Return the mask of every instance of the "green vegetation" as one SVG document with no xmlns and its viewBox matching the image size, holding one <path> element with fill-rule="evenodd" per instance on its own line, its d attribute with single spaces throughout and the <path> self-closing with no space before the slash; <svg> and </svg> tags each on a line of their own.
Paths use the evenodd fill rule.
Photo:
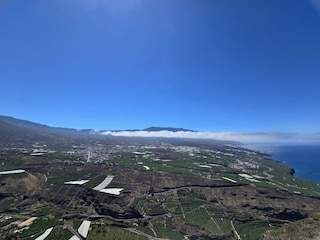
<svg viewBox="0 0 320 240">
<path fill-rule="evenodd" d="M 69 231 L 63 227 L 61 226 L 57 226 L 59 227 L 55 227 L 50 234 L 46 239 L 47 240 L 53 240 L 62 239 L 62 240 L 71 238 L 73 236 L 70 231 Z"/>
<path fill-rule="evenodd" d="M 182 238 L 182 236 L 179 232 L 175 231 L 171 230 L 173 229 L 167 229 L 156 227 L 154 230 L 156 233 L 157 238 L 169 239 L 174 240 L 181 240 Z"/>
<path fill-rule="evenodd" d="M 84 174 L 81 172 L 75 171 L 75 170 L 71 168 L 65 168 L 61 169 L 54 169 L 49 172 L 48 181 L 50 183 L 63 183 L 67 181 L 73 181 L 84 178 Z"/>
<path fill-rule="evenodd" d="M 0 222 L 0 228 L 8 225 L 13 222 L 17 220 L 16 218 L 10 218 L 12 219 L 8 219 L 2 222 Z"/>
<path fill-rule="evenodd" d="M 288 166 L 272 160 L 268 159 L 258 159 L 257 161 L 261 166 L 260 172 L 266 172 L 271 175 L 273 175 L 271 179 L 260 184 L 255 184 L 255 185 L 263 187 L 271 188 L 275 188 L 285 190 L 292 192 L 302 193 L 304 194 L 316 196 L 320 196 L 320 187 L 317 183 L 303 179 L 297 178 L 290 174 L 291 167 Z"/>
<path fill-rule="evenodd" d="M 158 215 L 165 214 L 166 212 L 163 208 L 162 204 L 152 199 L 142 199 L 139 203 L 139 204 L 137 208 L 139 210 L 142 212 L 146 212 L 147 214 L 152 216 L 153 215 Z"/>
<path fill-rule="evenodd" d="M 170 199 L 165 202 L 165 206 L 167 210 L 168 211 L 173 214 L 179 215 L 182 214 L 182 209 L 180 203 L 181 202 L 177 199 Z"/>
<path fill-rule="evenodd" d="M 11 151 L 8 151 L 4 153 L 0 153 L 0 171 L 7 171 L 16 169 L 21 168 L 21 167 L 23 164 L 22 157 L 24 156 L 19 152 L 18 152 L 15 150 Z"/>
<path fill-rule="evenodd" d="M 151 227 L 145 226 L 136 226 L 135 229 L 136 229 L 151 236 L 154 236 L 154 232 L 149 228 Z"/>
<path fill-rule="evenodd" d="M 15 202 L 15 199 L 12 197 L 5 197 L 7 198 L 3 198 L 0 202 L 0 212 L 3 212 L 8 211 Z"/>
<path fill-rule="evenodd" d="M 51 210 L 48 206 L 44 206 L 38 209 L 38 210 L 34 215 L 34 216 L 39 217 L 45 216 L 49 214 Z"/>
<path fill-rule="evenodd" d="M 26 237 L 33 235 L 40 235 L 47 229 L 51 227 L 53 227 L 63 224 L 57 219 L 51 219 L 39 218 L 35 220 L 28 230 L 23 231 L 20 235 L 21 238 Z"/>
<path fill-rule="evenodd" d="M 288 214 L 306 216 L 310 211 L 317 210 L 317 199 L 308 196 L 320 196 L 320 185 L 313 182 L 297 178 L 290 174 L 290 167 L 250 152 L 228 146 L 204 147 L 193 147 L 166 145 L 166 147 L 152 147 L 148 148 L 143 145 L 128 147 L 120 144 L 115 149 L 127 149 L 123 152 L 109 153 L 106 149 L 108 145 L 99 144 L 99 148 L 105 155 L 96 155 L 97 162 L 89 163 L 71 160 L 83 159 L 88 145 L 82 145 L 77 154 L 69 156 L 66 152 L 70 146 L 63 146 L 61 152 L 41 157 L 32 157 L 17 150 L 0 155 L 0 164 L 3 160 L 2 169 L 19 168 L 24 165 L 29 167 L 28 174 L 1 176 L 2 191 L 0 201 L 0 212 L 20 216 L 12 219 L 22 220 L 29 215 L 39 217 L 29 228 L 17 236 L 23 239 L 33 239 L 39 236 L 50 227 L 55 227 L 47 239 L 68 239 L 72 235 L 66 227 L 70 225 L 76 230 L 87 216 L 100 219 L 100 216 L 89 216 L 97 213 L 108 217 L 93 222 L 87 239 L 148 239 L 142 233 L 158 238 L 169 239 L 183 239 L 183 234 L 215 238 L 222 238 L 233 235 L 233 225 L 243 240 L 258 240 L 267 230 L 280 228 L 284 223 L 279 216 L 287 206 L 287 201 L 295 200 L 295 205 L 288 204 Z M 124 191 L 119 197 L 88 190 L 100 184 L 108 174 L 116 176 L 108 187 L 123 187 Z M 22 193 L 18 192 L 12 195 L 6 193 L 15 186 L 17 190 L 21 189 L 15 180 L 23 181 L 26 176 L 30 177 L 29 190 Z M 81 180 L 91 180 L 83 186 L 63 186 L 64 181 Z M 1 231 L 5 232 L 10 222 L 6 221 L 0 224 Z M 44 175 L 48 175 L 48 182 L 44 182 Z M 235 180 L 236 184 L 223 177 Z M 19 229 L 13 225 L 11 231 Z M 60 218 L 70 219 L 62 222 Z M 277 206 L 277 201 L 282 202 Z M 281 194 L 286 195 L 283 199 Z M 150 170 L 143 167 L 148 166 Z"/>
<path fill-rule="evenodd" d="M 85 184 L 84 187 L 88 189 L 91 189 L 95 187 L 99 184 L 107 177 L 106 175 L 102 175 L 98 174 L 98 175 L 93 176 L 87 179 L 91 180 Z M 81 178 L 84 179 L 84 178 L 85 177 Z"/>
<path fill-rule="evenodd" d="M 92 229 L 89 233 L 87 239 L 88 240 L 115 240 L 119 239 L 126 240 L 146 240 L 147 238 L 134 233 L 132 233 L 127 230 L 120 228 L 112 226 L 106 225 L 100 225 L 94 224 L 93 226 L 92 224 Z"/>
<path fill-rule="evenodd" d="M 274 220 L 266 221 L 255 219 L 249 216 L 245 215 L 241 216 L 237 215 L 235 219 L 233 220 L 234 226 L 237 231 L 240 235 L 242 239 L 250 240 L 254 240 L 259 239 L 262 235 L 262 234 L 268 230 L 273 229 L 280 227 L 283 223 L 283 222 Z"/>
</svg>

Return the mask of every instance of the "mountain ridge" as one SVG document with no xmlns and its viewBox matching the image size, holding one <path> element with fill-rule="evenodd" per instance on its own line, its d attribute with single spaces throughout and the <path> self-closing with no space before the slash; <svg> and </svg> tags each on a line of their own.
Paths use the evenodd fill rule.
<svg viewBox="0 0 320 240">
<path fill-rule="evenodd" d="M 4 146 L 23 146 L 28 142 L 53 142 L 57 143 L 61 142 L 70 141 L 77 139 L 81 140 L 97 138 L 98 139 L 105 138 L 114 139 L 111 141 L 128 141 L 130 142 L 138 139 L 142 141 L 153 138 L 154 139 L 161 139 L 171 144 L 176 144 L 193 145 L 196 138 L 192 139 L 192 138 L 187 139 L 171 137 L 148 137 L 110 136 L 101 133 L 109 131 L 107 130 L 80 129 L 57 127 L 53 127 L 33 122 L 27 120 L 23 120 L 8 116 L 0 116 L 0 143 Z M 180 132 L 178 131 L 191 132 L 197 132 L 195 131 L 182 128 L 164 127 L 151 127 L 140 130 L 108 130 L 111 132 L 132 131 L 144 131 L 148 132 L 163 131 Z M 197 139 L 202 144 L 211 144 L 215 143 L 228 144 L 240 144 L 233 141 L 228 141 L 209 139 Z"/>
<path fill-rule="evenodd" d="M 183 128 L 167 127 L 161 127 L 151 126 L 153 127 L 149 127 L 142 130 L 143 131 L 167 131 L 176 132 L 183 131 L 192 132 L 196 132 L 196 131 L 188 129 Z"/>
<path fill-rule="evenodd" d="M 155 131 L 169 131 L 174 132 L 183 131 L 192 132 L 196 132 L 196 131 L 188 129 L 183 128 L 169 127 L 164 127 L 152 126 L 147 128 L 141 129 L 135 129 L 113 130 L 105 130 L 83 129 L 68 128 L 62 127 L 53 127 L 39 123 L 34 122 L 27 120 L 20 119 L 9 116 L 0 115 L 0 123 L 3 123 L 22 128 L 30 129 L 40 131 L 58 132 L 60 133 L 83 134 L 88 134 L 99 133 L 105 131 L 112 131 L 116 132 L 123 131 L 150 131 L 148 132 Z"/>
</svg>

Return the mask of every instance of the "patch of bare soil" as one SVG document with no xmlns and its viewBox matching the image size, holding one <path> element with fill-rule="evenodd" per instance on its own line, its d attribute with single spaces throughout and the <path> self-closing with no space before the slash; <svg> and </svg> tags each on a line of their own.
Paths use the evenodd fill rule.
<svg viewBox="0 0 320 240">
<path fill-rule="evenodd" d="M 279 229 L 267 231 L 260 240 L 314 240 L 319 239 L 320 235 L 320 231 L 319 227 L 320 223 L 320 213 L 317 213 L 305 219 L 285 224 Z"/>
</svg>

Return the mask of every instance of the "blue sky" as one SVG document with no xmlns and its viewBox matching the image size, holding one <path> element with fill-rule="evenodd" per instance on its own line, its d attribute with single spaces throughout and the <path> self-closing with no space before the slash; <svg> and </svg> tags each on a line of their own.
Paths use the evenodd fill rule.
<svg viewBox="0 0 320 240">
<path fill-rule="evenodd" d="M 0 1 L 0 114 L 29 120 L 53 126 L 104 129 L 138 129 L 154 126 L 182 127 L 201 131 L 262 132 L 320 133 L 320 14 L 319 1 L 277 0 L 125 0 L 51 0 L 47 1 L 34 0 L 30 1 Z"/>
</svg>

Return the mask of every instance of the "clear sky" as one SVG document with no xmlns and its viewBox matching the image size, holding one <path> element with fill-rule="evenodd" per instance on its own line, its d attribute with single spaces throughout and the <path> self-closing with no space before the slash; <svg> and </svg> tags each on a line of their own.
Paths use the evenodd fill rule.
<svg viewBox="0 0 320 240">
<path fill-rule="evenodd" d="M 182 127 L 202 131 L 272 132 L 309 133 L 320 133 L 320 12 L 319 1 L 293 0 L 92 0 L 41 0 L 19 1 L 0 1 L 0 115 L 7 115 L 52 126 L 82 128 L 109 129 L 138 129 L 154 126 Z"/>
</svg>

